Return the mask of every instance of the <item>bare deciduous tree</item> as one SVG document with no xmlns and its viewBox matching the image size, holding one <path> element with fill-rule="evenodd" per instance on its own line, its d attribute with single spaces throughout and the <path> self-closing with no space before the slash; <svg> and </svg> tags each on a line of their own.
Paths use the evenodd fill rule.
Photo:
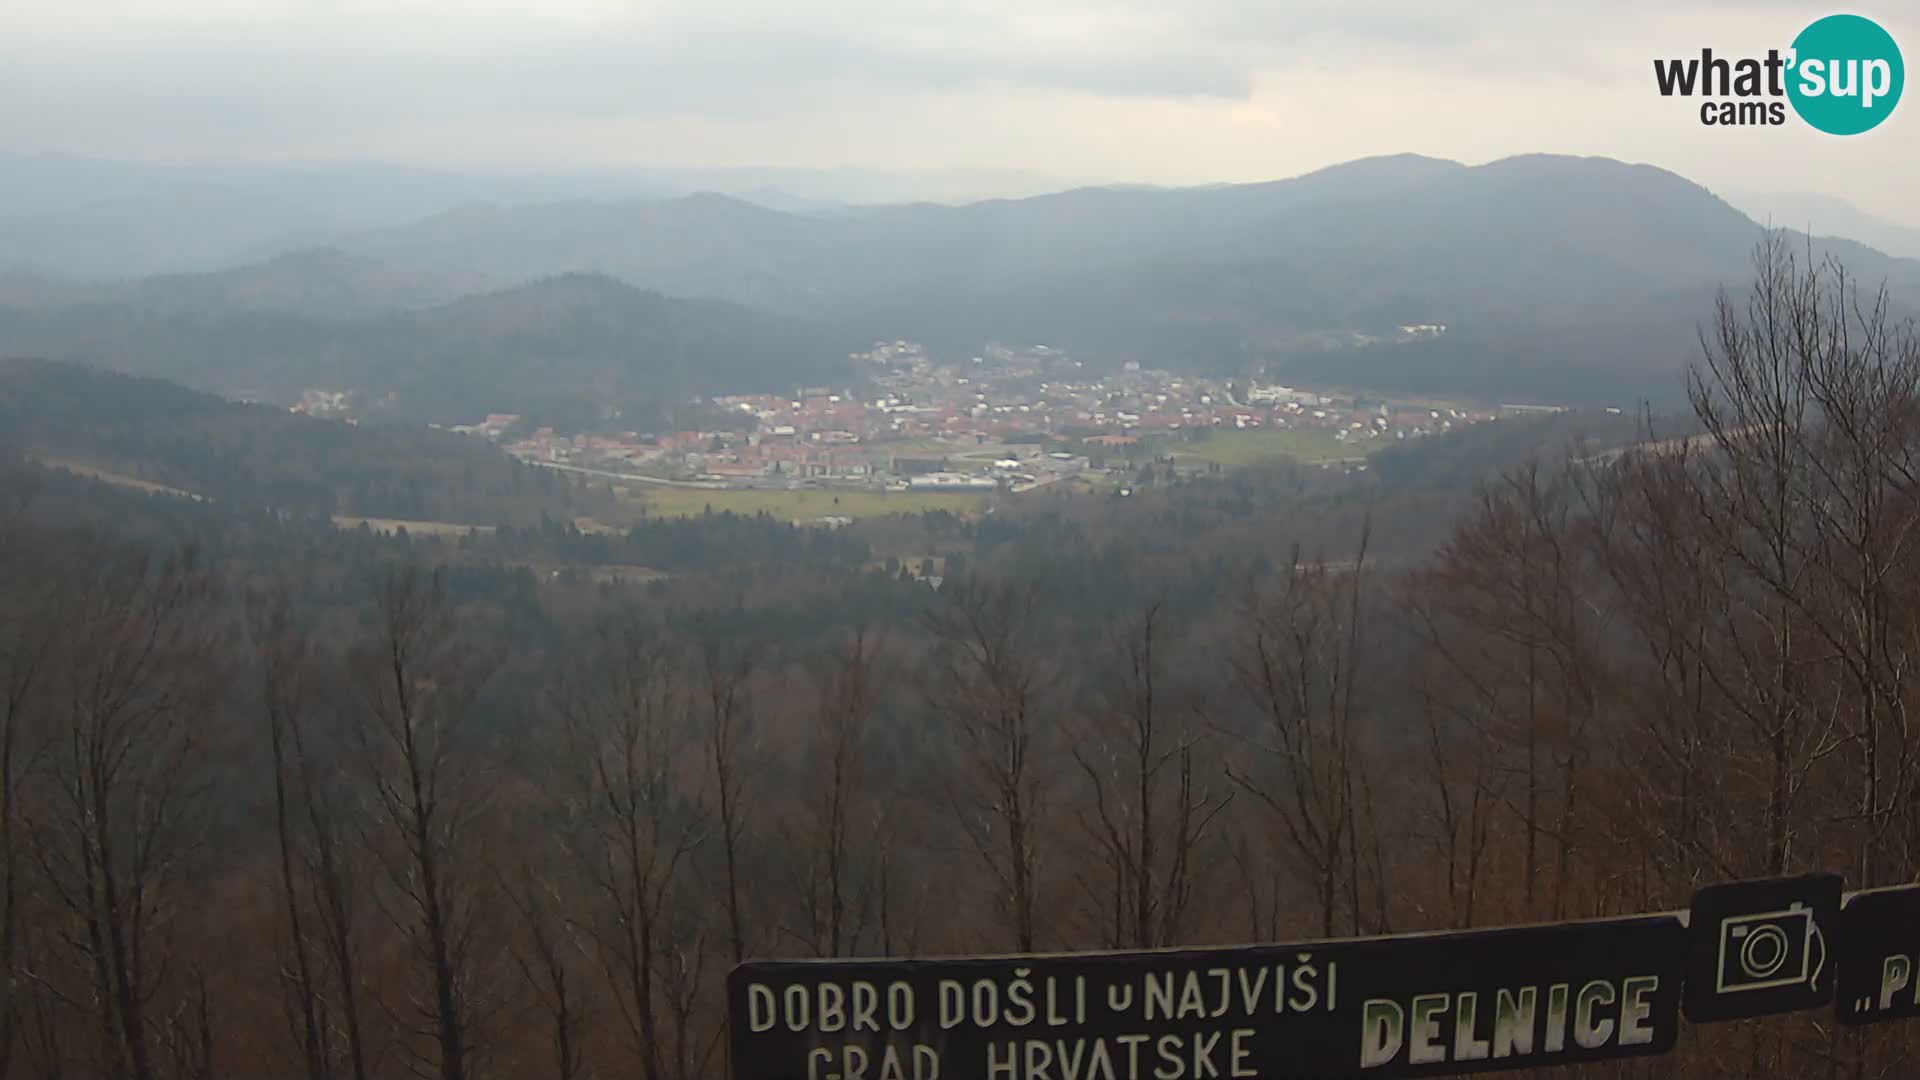
<svg viewBox="0 0 1920 1080">
<path fill-rule="evenodd" d="M 942 591 L 945 601 L 927 620 L 936 649 L 926 688 L 934 713 L 950 725 L 957 742 L 958 774 L 950 791 L 962 828 L 996 884 L 996 901 L 1017 950 L 1032 951 L 1037 944 L 1041 850 L 1046 835 L 1052 726 L 1049 721 L 1039 652 L 1033 645 L 1033 592 L 1020 586 L 951 583 Z"/>
<path fill-rule="evenodd" d="M 1195 762 L 1206 736 L 1190 705 L 1167 702 L 1165 617 L 1159 604 L 1153 604 L 1133 623 L 1110 633 L 1111 673 L 1093 712 L 1077 724 L 1072 754 L 1089 784 L 1091 805 L 1083 823 L 1094 841 L 1110 887 L 1103 896 L 1109 911 L 1107 937 L 1111 947 L 1155 948 L 1175 944 L 1193 898 L 1197 852 L 1231 794 L 1208 790 L 1211 761 Z"/>
<path fill-rule="evenodd" d="M 19 982 L 11 976 L 21 964 L 26 928 L 23 912 L 30 859 L 22 840 L 22 791 L 28 768 L 41 751 L 47 731 L 34 721 L 48 681 L 55 676 L 53 647 L 62 632 L 58 574 L 49 573 L 16 521 L 26 504 L 29 489 L 23 476 L 16 486 L 12 468 L 0 467 L 13 497 L 0 506 L 0 589 L 9 601 L 0 607 L 0 970 L 10 974 L 0 981 L 0 1080 L 12 1075 L 23 1016 Z"/>
<path fill-rule="evenodd" d="M 447 1080 L 466 1080 L 473 1061 L 476 1013 L 481 1005 L 476 937 L 489 886 L 487 867 L 476 855 L 481 819 L 488 801 L 484 758 L 472 714 L 473 699 L 489 673 L 489 663 L 459 641 L 439 578 L 408 568 L 390 572 L 381 591 L 373 631 L 352 656 L 353 686 L 358 693 L 354 732 L 361 770 L 371 790 L 374 814 L 365 825 L 367 846 L 378 856 L 389 892 L 386 911 L 407 944 L 418 993 L 409 1000 L 413 1030 L 424 1039 L 426 1049 L 403 1047 L 414 1069 Z"/>
<path fill-rule="evenodd" d="M 162 1072 L 155 998 L 165 990 L 173 958 L 172 928 L 189 859 L 203 836 L 208 706 L 221 684 L 216 663 L 219 622 L 213 610 L 215 582 L 192 551 L 162 558 L 99 551 L 92 574 L 70 578 L 63 599 L 66 630 L 58 643 L 57 737 L 50 742 L 32 829 L 40 863 L 62 923 L 59 933 L 81 976 L 62 990 L 51 972 L 40 974 L 40 985 L 60 994 L 97 1024 L 96 1065 L 101 1071 L 135 1080 L 155 1080 Z"/>
<path fill-rule="evenodd" d="M 707 823 L 691 797 L 689 770 L 699 768 L 691 723 L 696 701 L 680 668 L 681 655 L 645 626 L 630 618 L 604 631 L 600 651 L 557 704 L 565 742 L 564 763 L 572 771 L 563 796 L 573 805 L 578 834 L 575 851 L 598 896 L 591 915 L 583 919 L 645 1078 L 655 1080 L 668 1076 L 671 1048 L 662 1029 L 662 956 L 686 943 L 674 941 L 668 905 L 689 855 L 707 838 Z"/>
<path fill-rule="evenodd" d="M 528 868 L 506 893 L 521 922 L 521 941 L 513 950 L 514 963 L 542 1006 L 550 1035 L 552 1080 L 574 1080 L 582 1074 L 584 1037 L 587 1027 L 586 995 L 576 971 L 585 954 L 564 911 L 567 903 L 557 886 L 541 875 Z"/>
<path fill-rule="evenodd" d="M 1311 875 L 1322 934 L 1335 933 L 1344 890 L 1349 923 L 1357 929 L 1361 921 L 1357 829 L 1362 810 L 1360 770 L 1364 769 L 1357 690 L 1360 663 L 1362 578 L 1366 549 L 1363 539 L 1358 560 L 1350 571 L 1302 562 L 1297 551 L 1269 593 L 1255 596 L 1242 611 L 1239 649 L 1231 660 L 1234 682 L 1244 702 L 1260 718 L 1254 740 L 1261 764 L 1253 769 L 1229 767 L 1228 776 L 1269 812 L 1290 850 Z"/>
<path fill-rule="evenodd" d="M 796 933 L 815 956 L 846 956 L 864 928 L 867 905 L 875 900 L 873 884 L 863 873 L 861 847 L 884 844 L 884 830 L 860 838 L 854 835 L 863 810 L 874 811 L 880 804 L 868 796 L 873 780 L 869 760 L 868 729 L 883 676 L 878 663 L 878 642 L 863 628 L 857 628 L 812 670 L 813 698 L 807 742 L 802 751 L 809 788 L 792 846 L 802 854 L 801 877 L 797 890 L 804 924 Z"/>
<path fill-rule="evenodd" d="M 273 770 L 274 829 L 277 848 L 281 907 L 284 918 L 287 994 L 307 1078 L 321 1080 L 332 1075 L 319 958 L 314 955 L 302 852 L 298 806 L 300 778 L 294 761 L 301 755 L 308 702 L 308 643 L 295 627 L 289 589 L 283 584 L 266 597 L 253 599 L 249 614 Z"/>
<path fill-rule="evenodd" d="M 704 715 L 706 748 L 714 785 L 714 798 L 724 867 L 728 938 L 735 963 L 745 960 L 748 950 L 748 931 L 742 896 L 741 847 L 750 824 L 751 784 L 759 763 L 749 690 L 755 667 L 753 647 L 730 644 L 716 637 L 703 639 L 698 650 L 699 694 Z"/>
</svg>

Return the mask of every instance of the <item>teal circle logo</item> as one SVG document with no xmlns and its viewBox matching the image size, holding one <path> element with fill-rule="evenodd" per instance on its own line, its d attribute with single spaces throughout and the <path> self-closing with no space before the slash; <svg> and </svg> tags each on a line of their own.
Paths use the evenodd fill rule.
<svg viewBox="0 0 1920 1080">
<path fill-rule="evenodd" d="M 1841 14 L 1824 17 L 1807 26 L 1794 40 L 1787 95 L 1796 113 L 1814 128 L 1832 135 L 1856 135 L 1872 129 L 1885 120 L 1898 102 L 1904 85 L 1904 66 L 1899 48 L 1890 34 L 1874 21 L 1857 15 Z"/>
</svg>

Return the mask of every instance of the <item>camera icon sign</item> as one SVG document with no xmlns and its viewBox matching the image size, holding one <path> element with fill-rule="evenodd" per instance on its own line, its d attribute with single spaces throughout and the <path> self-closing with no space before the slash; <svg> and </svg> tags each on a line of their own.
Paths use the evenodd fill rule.
<svg viewBox="0 0 1920 1080">
<path fill-rule="evenodd" d="M 1837 874 L 1817 873 L 1788 877 L 1745 880 L 1708 885 L 1696 891 L 1687 913 L 1689 940 L 1683 999 L 1684 1014 L 1694 1022 L 1720 1022 L 1824 1006 L 1833 1000 L 1837 975 L 1843 976 L 1832 935 L 1838 926 L 1843 882 Z"/>
<path fill-rule="evenodd" d="M 1815 990 L 1826 961 L 1826 943 L 1812 909 L 1797 901 L 1779 910 L 1729 916 L 1721 921 L 1716 993 L 1726 994 L 1802 985 Z"/>
</svg>

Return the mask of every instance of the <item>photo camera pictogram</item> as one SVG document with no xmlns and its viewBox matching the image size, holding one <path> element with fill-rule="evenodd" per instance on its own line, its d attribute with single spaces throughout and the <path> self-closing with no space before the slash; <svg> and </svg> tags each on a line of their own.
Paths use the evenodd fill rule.
<svg viewBox="0 0 1920 1080">
<path fill-rule="evenodd" d="M 1717 993 L 1732 993 L 1802 985 L 1816 989 L 1825 962 L 1826 944 L 1810 907 L 1796 901 L 1784 909 L 1728 917 L 1721 921 Z"/>
</svg>

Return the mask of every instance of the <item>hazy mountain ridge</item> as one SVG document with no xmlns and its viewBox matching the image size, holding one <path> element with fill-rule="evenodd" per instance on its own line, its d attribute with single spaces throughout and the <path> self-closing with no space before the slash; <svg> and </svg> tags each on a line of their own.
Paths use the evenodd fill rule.
<svg viewBox="0 0 1920 1080">
<path fill-rule="evenodd" d="M 1068 277 L 1030 271 L 902 288 L 860 312 L 858 319 L 900 331 L 929 324 L 956 343 L 984 332 L 1090 348 L 1143 361 L 1157 356 L 1230 366 L 1269 359 L 1282 371 L 1403 386 L 1411 374 L 1425 391 L 1503 396 L 1516 383 L 1543 397 L 1621 393 L 1621 386 L 1677 392 L 1677 373 L 1695 354 L 1695 329 L 1719 287 L 1742 288 L 1762 228 L 1700 186 L 1663 170 L 1610 161 L 1540 155 L 1452 169 L 1417 160 L 1422 175 L 1394 187 L 1395 158 L 1355 164 L 1366 184 L 1329 182 L 1313 198 L 1266 212 L 1292 194 L 1285 185 L 1254 193 L 1230 189 L 1170 195 L 1170 203 L 1234 200 L 1255 209 L 1209 242 L 1129 259 L 1111 258 Z M 1834 252 L 1864 281 L 1888 280 L 1898 295 L 1920 300 L 1920 262 L 1893 259 L 1848 241 L 1819 241 L 1814 254 Z M 1382 335 L 1411 322 L 1448 325 L 1444 341 L 1357 351 L 1325 351 L 1356 331 Z"/>
<path fill-rule="evenodd" d="M 862 342 L 806 323 L 710 300 L 668 298 L 601 275 L 569 274 L 414 310 L 332 318 L 275 310 L 210 310 L 124 301 L 0 309 L 0 355 L 39 355 L 157 376 L 228 395 L 289 402 L 307 388 L 357 392 L 372 415 L 446 423 L 470 422 L 491 411 L 525 411 L 549 423 L 583 424 L 628 414 L 636 424 L 653 423 L 660 407 L 688 395 L 738 389 L 789 390 L 799 382 L 846 375 L 849 351 Z"/>
<path fill-rule="evenodd" d="M 801 314 L 817 311 L 860 251 L 837 235 L 837 227 L 827 220 L 776 211 L 718 194 L 699 194 L 671 200 L 573 201 L 525 206 L 472 206 L 441 214 L 412 225 L 343 237 L 337 244 L 342 250 L 443 271 L 462 268 L 508 282 L 576 272 L 610 274 L 642 287 L 677 295 L 710 297 Z"/>
<path fill-rule="evenodd" d="M 1897 257 L 1920 258 L 1920 227 L 1903 224 L 1864 211 L 1844 200 L 1830 196 L 1801 192 L 1759 192 L 1742 190 L 1727 192 L 1728 199 L 1757 221 L 1808 232 L 1818 237 L 1842 237 Z"/>
<path fill-rule="evenodd" d="M 440 304 L 497 285 L 480 275 L 453 270 L 431 271 L 395 265 L 329 248 L 302 248 L 279 254 L 263 262 L 229 270 L 160 275 L 127 281 L 97 282 L 25 272 L 0 273 L 0 308 L 71 307 L 87 305 L 122 305 L 167 312 L 215 315 L 249 312 L 273 312 L 327 318 L 344 318 Z"/>
<path fill-rule="evenodd" d="M 988 298 L 1077 288 L 1070 278 L 1150 275 L 1156 263 L 1254 274 L 1256 286 L 1298 297 L 1309 311 L 1342 307 L 1347 291 L 1315 280 L 1312 273 L 1330 268 L 1360 281 L 1392 281 L 1464 316 L 1574 300 L 1569 291 L 1629 304 L 1681 287 L 1710 287 L 1741 274 L 1760 227 L 1702 187 L 1664 170 L 1597 159 L 1533 155 L 1473 167 L 1406 155 L 1357 161 L 1282 182 L 1162 191 L 1094 188 L 954 207 L 914 204 L 799 217 L 712 195 L 660 202 L 573 203 L 466 213 L 343 240 L 341 246 L 393 261 L 468 266 L 508 280 L 587 268 L 672 294 L 712 296 L 793 313 L 864 316 L 879 308 L 907 312 L 953 303 L 985 309 Z M 1863 254 L 1862 275 L 1920 279 L 1920 270 Z M 1272 311 L 1243 311 L 1241 330 L 1256 331 Z M 977 338 L 1014 332 L 1011 323 L 978 325 Z M 1413 321 L 1419 313 L 1381 313 L 1388 320 Z M 1525 289 L 1511 302 L 1489 289 Z"/>
<path fill-rule="evenodd" d="M 368 385 L 420 401 L 444 395 L 434 383 L 459 380 L 470 412 L 486 394 L 573 392 L 578 401 L 661 399 L 692 390 L 781 388 L 841 371 L 846 350 L 877 338 L 912 337 L 946 350 L 976 349 L 988 339 L 1052 343 L 1102 361 L 1309 373 L 1500 398 L 1518 384 L 1545 398 L 1638 386 L 1671 389 L 1717 288 L 1742 286 L 1763 227 L 1713 193 L 1667 170 L 1604 159 L 1532 154 L 1474 166 L 1409 154 L 1353 161 L 1286 180 L 1189 188 L 1099 187 L 953 206 L 919 203 L 789 213 L 723 195 L 462 206 L 404 226 L 351 232 L 323 251 L 292 254 L 229 272 L 80 291 L 62 307 L 60 287 L 29 275 L 0 280 L 0 350 L 78 357 L 184 379 L 198 386 L 283 394 L 296 385 Z M 1814 254 L 1838 253 L 1862 282 L 1888 281 L 1899 298 L 1920 298 L 1920 262 L 1892 258 L 1847 240 L 1818 240 Z M 1447 339 L 1403 346 L 1351 348 L 1416 322 L 1446 325 Z M 526 280 L 540 284 L 462 299 L 438 315 L 428 309 L 470 289 Z"/>
<path fill-rule="evenodd" d="M 468 207 L 405 226 L 342 237 L 338 246 L 379 258 L 424 265 L 469 267 L 509 280 L 580 270 L 608 273 L 670 294 L 710 296 L 800 313 L 894 291 L 911 283 L 943 284 L 979 274 L 1068 273 L 1120 259 L 1207 252 L 1230 243 L 1249 223 L 1330 200 L 1348 201 L 1384 197 L 1466 166 L 1404 155 L 1358 161 L 1283 181 L 1196 189 L 1081 188 L 1028 198 L 992 200 L 955 206 L 923 202 L 803 214 L 785 213 L 712 192 L 667 200 L 571 201 L 535 205 Z"/>
<path fill-rule="evenodd" d="M 565 170 L 475 171 L 385 165 L 273 163 L 181 165 L 109 160 L 58 154 L 0 152 L 0 270 L 28 269 L 57 276 L 111 279 L 230 269 L 270 258 L 290 247 L 325 246 L 352 232 L 408 224 L 471 205 L 526 205 L 575 200 L 663 200 L 712 190 L 785 211 L 804 213 L 927 197 L 962 201 L 1001 191 L 1036 192 L 1061 186 L 1037 175 L 996 170 L 887 171 L 877 169 L 580 167 Z"/>
<path fill-rule="evenodd" d="M 50 207 L 26 216 L 17 202 L 0 214 L 0 268 L 26 269 L 103 280 L 124 280 L 162 272 L 188 272 L 218 269 L 232 264 L 237 254 L 251 250 L 282 250 L 307 244 L 340 231 L 346 223 L 327 214 L 268 193 L 201 182 L 184 182 L 144 187 L 82 205 Z"/>
</svg>

